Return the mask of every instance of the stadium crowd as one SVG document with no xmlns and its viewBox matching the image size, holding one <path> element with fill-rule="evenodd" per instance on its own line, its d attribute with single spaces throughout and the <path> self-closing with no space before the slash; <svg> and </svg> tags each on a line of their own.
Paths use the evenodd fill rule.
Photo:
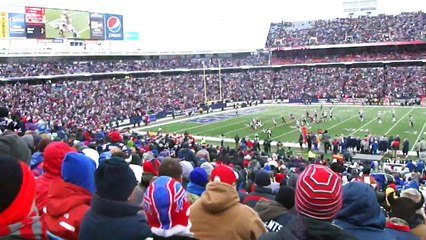
<svg viewBox="0 0 426 240">
<path fill-rule="evenodd" d="M 122 72 L 154 70 L 191 69 L 199 69 L 203 68 L 203 62 L 206 68 L 219 67 L 262 66 L 272 64 L 272 65 L 291 64 L 316 63 L 370 61 L 401 60 L 411 60 L 426 59 L 426 51 L 401 51 L 379 52 L 372 52 L 368 51 L 357 53 L 311 53 L 303 51 L 277 52 L 273 54 L 269 61 L 269 54 L 264 53 L 227 57 L 204 57 L 204 58 L 193 56 L 177 57 L 179 56 L 165 58 L 136 60 L 118 60 L 102 61 L 98 60 L 88 61 L 69 61 L 64 60 L 55 62 L 42 62 L 0 63 L 0 78 L 25 77 L 55 75 L 61 75 L 85 73 L 99 73 Z"/>
<path fill-rule="evenodd" d="M 420 11 L 418 12 L 409 12 L 396 15 L 387 15 L 383 14 L 376 16 L 362 16 L 350 18 L 340 18 L 329 20 L 320 20 L 305 22 L 283 23 L 272 23 L 269 32 L 266 44 L 267 47 L 292 47 L 312 45 L 338 44 L 351 43 L 368 43 L 392 41 L 412 41 L 422 39 L 426 29 L 426 13 Z"/>
<path fill-rule="evenodd" d="M 46 62 L 34 62 L 6 63 L 0 64 L 0 78 L 35 76 L 58 75 L 85 73 L 98 73 L 119 72 L 155 70 L 166 70 L 184 68 L 192 69 L 193 68 L 202 68 L 220 67 L 259 66 L 268 64 L 268 56 L 263 54 L 257 54 L 241 57 L 236 56 L 228 57 L 205 57 L 187 56 L 181 57 L 177 56 L 171 57 L 153 59 L 102 61 L 70 61 Z"/>
<path fill-rule="evenodd" d="M 424 159 L 409 161 L 401 169 L 385 168 L 385 173 L 378 173 L 378 163 L 352 162 L 347 156 L 347 150 L 353 148 L 349 143 L 338 149 L 332 160 L 320 155 L 304 159 L 290 148 L 279 146 L 270 153 L 260 152 L 258 140 L 240 139 L 234 148 L 209 145 L 202 141 L 198 142 L 189 134 L 175 134 L 149 133 L 142 135 L 128 131 L 121 133 L 115 130 L 92 132 L 84 129 L 59 135 L 56 128 L 24 132 L 18 135 L 13 132 L 13 124 L 8 124 L 0 136 L 0 192 L 2 197 L 0 203 L 0 236 L 16 239 L 152 239 L 332 239 L 387 239 L 426 239 L 424 199 L 421 187 L 426 179 L 424 168 Z M 9 117 L 7 108 L 1 108 L 0 112 L 5 118 Z M 328 132 L 322 132 L 320 137 L 326 140 Z"/>
<path fill-rule="evenodd" d="M 319 53 L 310 54 L 306 52 L 302 51 L 295 51 L 291 54 L 282 56 L 275 56 L 271 59 L 271 63 L 275 65 L 292 64 L 317 63 L 340 62 L 351 62 L 374 61 L 397 60 L 413 60 L 426 59 L 426 52 L 422 51 L 412 52 L 397 51 L 393 51 L 385 53 L 373 53 L 366 50 L 365 52 L 348 54 L 326 54 L 326 55 Z M 276 53 L 284 53 L 279 51 Z"/>
<path fill-rule="evenodd" d="M 179 74 L 170 76 L 158 75 L 132 79 L 110 79 L 91 81 L 65 81 L 52 83 L 38 84 L 16 83 L 3 85 L 0 95 L 0 101 L 8 104 L 13 111 L 16 118 L 22 118 L 24 122 L 31 121 L 35 122 L 42 120 L 50 125 L 60 123 L 65 127 L 87 127 L 91 129 L 95 129 L 108 126 L 112 122 L 129 118 L 135 115 L 143 116 L 147 113 L 153 113 L 190 110 L 199 107 L 200 103 L 204 102 L 204 86 L 202 74 Z M 208 100 L 219 100 L 219 77 L 222 82 L 223 99 L 233 101 L 248 101 L 253 100 L 260 101 L 268 99 L 295 99 L 316 97 L 321 98 L 349 98 L 380 97 L 412 98 L 426 94 L 425 84 L 426 78 L 425 68 L 421 66 L 409 67 L 365 68 L 288 68 L 277 71 L 267 70 L 251 70 L 234 73 L 206 74 Z"/>
</svg>

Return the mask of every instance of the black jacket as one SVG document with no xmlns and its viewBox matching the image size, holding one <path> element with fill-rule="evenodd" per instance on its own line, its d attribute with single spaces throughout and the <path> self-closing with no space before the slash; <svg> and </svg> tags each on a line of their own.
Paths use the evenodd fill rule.
<svg viewBox="0 0 426 240">
<path fill-rule="evenodd" d="M 144 215 L 138 214 L 141 209 L 137 206 L 131 205 L 125 202 L 112 201 L 101 198 L 94 194 L 91 207 L 84 217 L 80 229 L 79 236 L 79 240 L 93 240 L 100 239 L 98 240 L 133 239 L 144 239 L 151 236 L 151 231 Z"/>
<path fill-rule="evenodd" d="M 272 190 L 268 188 L 259 186 L 256 186 L 253 192 L 250 193 L 244 198 L 243 203 L 251 207 L 252 208 L 254 208 L 258 201 L 262 199 L 267 200 L 273 200 L 275 199 L 275 195 L 273 195 Z"/>
<path fill-rule="evenodd" d="M 335 225 L 325 221 L 322 221 L 306 217 L 299 214 L 290 220 L 286 226 L 278 232 L 266 233 L 259 238 L 259 240 L 291 240 L 295 239 L 302 240 L 358 240 L 356 238 Z"/>
<path fill-rule="evenodd" d="M 254 210 L 258 213 L 260 218 L 264 222 L 265 226 L 269 232 L 277 232 L 281 230 L 288 222 L 294 215 L 292 211 L 284 207 L 279 203 L 275 201 L 271 200 L 272 201 L 259 200 L 254 208 Z"/>
</svg>

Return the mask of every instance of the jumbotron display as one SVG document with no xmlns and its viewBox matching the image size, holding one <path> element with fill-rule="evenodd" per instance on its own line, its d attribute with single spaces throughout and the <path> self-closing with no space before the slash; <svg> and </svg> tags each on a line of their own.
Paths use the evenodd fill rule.
<svg viewBox="0 0 426 240">
<path fill-rule="evenodd" d="M 31 39 L 48 39 L 67 38 L 89 40 L 123 40 L 124 36 L 123 27 L 123 16 L 118 14 L 102 13 L 97 13 L 85 11 L 60 9 L 27 6 L 22 8 L 22 12 L 0 12 L 0 38 L 8 38 L 25 37 Z"/>
</svg>

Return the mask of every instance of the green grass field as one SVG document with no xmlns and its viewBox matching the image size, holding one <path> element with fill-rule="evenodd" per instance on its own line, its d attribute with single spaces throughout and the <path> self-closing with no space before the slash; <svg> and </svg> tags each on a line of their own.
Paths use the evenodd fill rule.
<svg viewBox="0 0 426 240">
<path fill-rule="evenodd" d="M 46 9 L 46 38 L 61 38 L 59 31 L 58 26 L 61 22 L 61 15 L 66 11 L 68 15 L 72 20 L 72 25 L 77 33 L 77 38 L 82 39 L 90 39 L 90 25 L 89 14 L 88 12 L 74 11 L 70 10 L 54 9 Z M 71 38 L 74 36 L 69 32 L 65 32 L 64 34 L 66 38 Z"/>
<path fill-rule="evenodd" d="M 410 143 L 410 150 L 412 149 L 415 142 L 419 139 L 426 137 L 426 108 L 414 107 L 354 106 L 350 106 L 334 105 L 333 110 L 335 119 L 319 123 L 314 123 L 309 125 L 308 131 L 317 132 L 318 129 L 328 130 L 333 136 L 342 134 L 362 137 L 368 134 L 380 136 L 384 135 L 391 136 L 400 135 L 401 139 L 408 138 Z M 236 117 L 234 112 L 228 113 L 230 116 L 226 119 L 202 123 L 192 122 L 188 119 L 179 122 L 169 123 L 161 125 L 163 132 L 175 132 L 182 133 L 186 131 L 196 136 L 219 137 L 222 133 L 228 138 L 232 138 L 237 134 L 241 137 L 249 137 L 253 138 L 255 133 L 259 134 L 260 139 L 264 139 L 267 135 L 260 129 L 253 131 L 249 129 L 248 124 L 252 118 L 260 118 L 264 124 L 264 129 L 272 129 L 272 136 L 275 141 L 292 142 L 297 143 L 300 131 L 296 126 L 295 121 L 290 121 L 289 116 L 292 112 L 299 120 L 306 111 L 313 113 L 315 109 L 320 116 L 320 106 L 316 105 L 304 106 L 273 105 L 269 106 L 260 106 L 258 112 L 248 114 L 244 114 L 244 109 L 239 109 L 240 115 Z M 361 108 L 365 111 L 365 120 L 361 122 L 358 117 L 358 112 Z M 409 127 L 408 120 L 409 115 L 412 115 L 414 120 L 414 128 Z M 392 123 L 391 109 L 395 109 L 397 121 Z M 382 111 L 382 123 L 378 124 L 377 117 L 377 111 Z M 159 126 L 153 122 L 154 125 L 147 129 L 151 131 L 156 132 Z M 281 115 L 285 116 L 287 123 L 281 123 Z M 273 117 L 277 120 L 277 126 L 274 126 L 272 122 Z M 324 110 L 329 110 L 329 106 L 324 106 Z M 210 115 L 205 115 L 201 118 L 208 118 Z"/>
</svg>

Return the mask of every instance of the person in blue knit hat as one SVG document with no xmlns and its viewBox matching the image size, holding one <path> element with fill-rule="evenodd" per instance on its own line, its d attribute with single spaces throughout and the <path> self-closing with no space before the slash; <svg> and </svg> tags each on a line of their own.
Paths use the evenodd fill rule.
<svg viewBox="0 0 426 240">
<path fill-rule="evenodd" d="M 48 191 L 47 203 L 44 210 L 46 215 L 45 219 L 49 233 L 64 239 L 78 239 L 80 225 L 84 216 L 91 206 L 92 195 L 95 191 L 94 173 L 96 168 L 95 163 L 88 157 L 83 154 L 74 152 L 69 152 L 64 158 L 61 168 L 61 174 L 62 178 L 58 178 L 52 182 Z"/>
<path fill-rule="evenodd" d="M 200 167 L 196 167 L 190 172 L 189 179 L 190 181 L 187 186 L 187 197 L 189 201 L 191 204 L 197 200 L 205 190 L 206 185 L 208 182 L 208 178 L 207 173 L 204 169 Z"/>
</svg>

